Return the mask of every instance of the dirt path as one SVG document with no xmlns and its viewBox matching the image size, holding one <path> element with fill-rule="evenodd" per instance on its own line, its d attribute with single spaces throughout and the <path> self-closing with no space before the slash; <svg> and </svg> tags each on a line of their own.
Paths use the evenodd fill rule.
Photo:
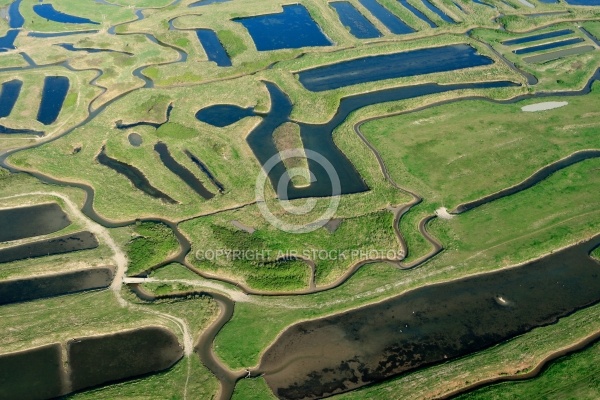
<svg viewBox="0 0 600 400">
<path fill-rule="evenodd" d="M 189 330 L 188 325 L 183 319 L 167 314 L 144 308 L 130 303 L 122 297 L 121 291 L 128 263 L 125 252 L 121 249 L 110 235 L 108 229 L 88 219 L 74 202 L 66 196 L 57 192 L 50 192 L 36 191 L 0 198 L 0 200 L 7 199 L 31 196 L 52 196 L 61 199 L 64 203 L 70 216 L 82 224 L 87 230 L 91 232 L 99 238 L 110 248 L 113 253 L 113 260 L 116 267 L 114 279 L 110 287 L 121 307 L 127 307 L 147 313 L 154 314 L 173 323 L 178 326 L 182 334 L 184 351 L 185 355 L 188 356 L 193 353 L 193 338 Z"/>
<path fill-rule="evenodd" d="M 68 213 L 84 226 L 85 228 L 99 238 L 110 248 L 113 253 L 113 260 L 116 267 L 115 277 L 111 285 L 111 288 L 115 294 L 118 301 L 121 306 L 126 306 L 127 302 L 122 297 L 120 293 L 123 278 L 127 265 L 127 256 L 111 237 L 106 228 L 92 221 L 86 217 L 75 203 L 66 196 L 57 192 L 46 192 L 38 191 L 36 192 L 31 192 L 5 197 L 1 199 L 7 199 L 30 196 L 52 196 L 61 199 L 64 203 L 68 210 Z"/>
</svg>

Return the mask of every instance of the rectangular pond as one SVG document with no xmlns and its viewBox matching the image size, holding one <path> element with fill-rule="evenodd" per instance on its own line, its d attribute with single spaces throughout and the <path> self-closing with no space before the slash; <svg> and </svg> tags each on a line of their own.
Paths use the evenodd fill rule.
<svg viewBox="0 0 600 400">
<path fill-rule="evenodd" d="M 554 31 L 540 34 L 532 35 L 524 37 L 513 39 L 503 41 L 502 44 L 508 46 L 532 42 L 540 40 L 547 39 L 573 34 L 575 32 L 571 29 L 564 29 L 562 30 Z"/>
<path fill-rule="evenodd" d="M 12 208 L 0 210 L 0 242 L 16 240 L 25 238 L 53 233 L 70 225 L 70 221 L 68 217 L 57 203 L 49 203 L 33 206 Z"/>
<path fill-rule="evenodd" d="M 360 39 L 376 38 L 382 36 L 378 29 L 362 14 L 350 3 L 347 1 L 337 1 L 328 3 L 336 10 L 342 24 L 349 29 L 351 34 Z"/>
<path fill-rule="evenodd" d="M 312 18 L 304 6 L 300 5 L 288 5 L 283 7 L 283 13 L 261 15 L 250 17 L 237 18 L 233 20 L 242 24 L 249 32 L 255 44 L 258 51 L 264 51 L 297 48 L 315 46 L 330 46 L 332 43 L 317 24 Z"/>
<path fill-rule="evenodd" d="M 67 344 L 68 364 L 71 370 L 70 379 L 72 390 L 79 390 L 104 384 L 108 382 L 124 380 L 161 371 L 169 368 L 182 358 L 183 350 L 176 336 L 168 329 L 157 326 L 144 326 L 134 330 L 122 331 L 107 335 L 78 338 L 69 340 Z"/>
<path fill-rule="evenodd" d="M 567 3 L 571 5 L 590 6 L 600 6 L 600 0 L 565 0 L 566 2 Z"/>
<path fill-rule="evenodd" d="M 432 3 L 431 1 L 427 0 L 422 0 L 423 4 L 430 10 L 439 16 L 444 22 L 451 23 L 456 23 L 456 22 L 439 8 Z"/>
<path fill-rule="evenodd" d="M 109 287 L 114 276 L 114 267 L 98 267 L 89 269 L 64 273 L 11 280 L 0 281 L 0 305 L 21 302 L 29 301 L 42 298 L 62 295 L 84 291 Z"/>
<path fill-rule="evenodd" d="M 97 248 L 99 244 L 95 236 L 91 232 L 85 231 L 69 234 L 59 237 L 52 238 L 31 243 L 27 243 L 15 246 L 4 248 L 0 250 L 0 263 L 4 263 L 29 258 L 33 258 L 84 250 Z"/>
<path fill-rule="evenodd" d="M 587 46 L 582 46 L 550 52 L 532 56 L 523 58 L 523 61 L 530 63 L 541 63 L 558 59 L 574 55 L 582 54 L 587 52 L 594 51 L 596 47 L 589 45 L 585 45 Z"/>
<path fill-rule="evenodd" d="M 66 378 L 63 367 L 62 352 L 61 345 L 57 343 L 17 352 L 0 355 L 0 399 L 46 399 L 57 398 L 65 393 L 63 388 Z"/>
<path fill-rule="evenodd" d="M 422 12 L 406 0 L 398 0 L 401 4 L 416 16 L 431 27 L 431 28 L 435 28 L 438 26 Z"/>
<path fill-rule="evenodd" d="M 169 330 L 160 326 L 143 326 L 135 329 L 96 336 L 70 338 L 66 344 L 66 353 L 61 342 L 11 353 L 0 354 L 0 400 L 38 400 L 59 398 L 71 392 L 103 385 L 109 382 L 123 381 L 169 369 L 183 357 L 183 350 L 176 335 Z"/>
<path fill-rule="evenodd" d="M 359 0 L 362 5 L 374 16 L 394 34 L 403 34 L 414 33 L 415 30 L 378 2 L 375 0 Z"/>
<path fill-rule="evenodd" d="M 441 72 L 492 64 L 493 60 L 488 57 L 478 54 L 474 48 L 465 44 L 445 46 L 414 50 L 397 53 L 364 57 L 303 71 L 298 74 L 300 82 L 309 90 L 316 92 L 335 89 L 346 86 L 387 79 Z"/>
<path fill-rule="evenodd" d="M 52 124 L 57 118 L 60 112 L 70 86 L 68 78 L 63 76 L 47 76 L 44 81 L 44 84 L 42 96 L 37 116 L 37 120 L 43 124 L 46 125 Z"/>
<path fill-rule="evenodd" d="M 207 55 L 208 59 L 215 62 L 218 66 L 223 67 L 227 67 L 232 65 L 230 58 L 222 44 L 218 38 L 217 34 L 213 30 L 207 29 L 197 29 L 196 34 Z"/>
<path fill-rule="evenodd" d="M 21 90 L 22 86 L 22 81 L 15 79 L 10 81 L 2 83 L 1 91 L 0 96 L 0 118 L 9 116 L 17 100 Z"/>
<path fill-rule="evenodd" d="M 538 45 L 524 48 L 514 50 L 513 53 L 518 54 L 525 54 L 552 49 L 560 47 L 568 46 L 574 44 L 580 43 L 584 41 L 582 38 L 573 38 L 570 39 L 548 43 Z"/>
</svg>

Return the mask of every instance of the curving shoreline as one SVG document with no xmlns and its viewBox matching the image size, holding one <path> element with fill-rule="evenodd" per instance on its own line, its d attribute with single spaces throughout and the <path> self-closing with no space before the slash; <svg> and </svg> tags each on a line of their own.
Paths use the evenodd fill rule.
<svg viewBox="0 0 600 400">
<path fill-rule="evenodd" d="M 563 357 L 586 349 L 592 346 L 600 340 L 600 330 L 567 347 L 561 349 L 546 356 L 528 372 L 521 374 L 517 374 L 505 376 L 500 376 L 486 379 L 469 385 L 463 388 L 454 390 L 444 394 L 439 397 L 441 399 L 449 399 L 454 398 L 459 395 L 465 394 L 484 387 L 504 382 L 528 380 L 537 377 L 542 373 L 555 361 Z"/>
<path fill-rule="evenodd" d="M 450 211 L 451 214 L 460 214 L 504 197 L 509 196 L 532 187 L 550 176 L 556 172 L 575 164 L 586 160 L 600 157 L 600 150 L 581 150 L 573 153 L 566 157 L 545 166 L 539 169 L 523 181 L 512 186 L 470 202 L 463 203 L 456 206 L 454 210 Z"/>
</svg>

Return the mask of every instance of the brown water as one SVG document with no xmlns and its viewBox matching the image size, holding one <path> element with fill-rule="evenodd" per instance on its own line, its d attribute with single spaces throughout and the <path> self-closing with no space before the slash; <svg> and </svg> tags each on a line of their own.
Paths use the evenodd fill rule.
<svg viewBox="0 0 600 400">
<path fill-rule="evenodd" d="M 68 360 L 71 370 L 71 381 L 73 390 L 77 390 L 95 386 L 109 382 L 126 379 L 167 369 L 176 363 L 183 355 L 183 350 L 174 334 L 165 328 L 159 327 L 144 327 L 139 329 L 96 337 L 81 338 L 70 340 L 67 344 Z"/>
<path fill-rule="evenodd" d="M 56 296 L 88 290 L 104 288 L 109 287 L 114 276 L 114 267 L 96 267 L 88 269 L 35 277 L 24 279 L 15 279 L 0 281 L 0 305 L 5 304 L 28 301 L 48 297 Z"/>
<path fill-rule="evenodd" d="M 5 263 L 28 258 L 33 258 L 84 250 L 97 248 L 99 244 L 95 236 L 91 232 L 83 231 L 54 238 L 8 247 L 0 250 L 0 263 Z"/>
<path fill-rule="evenodd" d="M 11 399 L 30 400 L 54 398 L 63 394 L 64 376 L 62 365 L 60 344 L 53 344 L 45 346 L 0 356 L 0 399 Z"/>
<path fill-rule="evenodd" d="M 52 233 L 64 228 L 71 223 L 68 217 L 57 203 L 49 203 L 25 207 L 20 207 L 0 210 L 0 242 L 5 241 L 9 241 Z"/>
<path fill-rule="evenodd" d="M 19 352 L 0 355 L 0 400 L 40 400 L 58 397 L 82 389 L 98 386 L 109 382 L 120 381 L 161 371 L 169 368 L 182 358 L 183 350 L 174 334 L 166 328 L 155 326 L 145 326 L 136 329 L 98 336 L 74 338 L 67 342 L 65 352 L 62 343 L 56 343 Z"/>
<path fill-rule="evenodd" d="M 280 399 L 311 399 L 347 391 L 392 377 L 403 372 L 475 352 L 541 326 L 555 322 L 558 318 L 600 301 L 600 264 L 589 256 L 590 251 L 600 244 L 600 236 L 522 266 L 417 289 L 380 303 L 329 317 L 297 324 L 285 331 L 263 356 L 260 367 L 269 386 Z"/>
</svg>

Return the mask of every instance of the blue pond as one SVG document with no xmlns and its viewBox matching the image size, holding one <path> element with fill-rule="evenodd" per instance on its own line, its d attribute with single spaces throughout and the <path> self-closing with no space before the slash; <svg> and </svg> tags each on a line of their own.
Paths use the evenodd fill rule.
<svg viewBox="0 0 600 400">
<path fill-rule="evenodd" d="M 474 3 L 489 7 L 490 8 L 497 8 L 491 4 L 485 2 L 480 0 L 473 0 Z"/>
<path fill-rule="evenodd" d="M 55 10 L 52 4 L 37 4 L 33 6 L 34 12 L 43 18 L 56 22 L 78 24 L 100 24 L 85 18 L 79 17 L 63 13 L 59 11 Z"/>
<path fill-rule="evenodd" d="M 390 11 L 375 0 L 359 0 L 361 4 L 387 27 L 390 31 L 395 34 L 406 34 L 415 32 L 416 31 L 406 24 Z"/>
<path fill-rule="evenodd" d="M 189 5 L 188 7 L 195 7 L 208 5 L 218 3 L 222 3 L 227 2 L 232 0 L 200 0 Z"/>
<path fill-rule="evenodd" d="M 413 14 L 426 23 L 432 28 L 436 28 L 437 26 L 434 22 L 429 19 L 426 15 L 411 4 L 406 0 L 398 0 L 403 6 L 413 13 Z"/>
<path fill-rule="evenodd" d="M 298 5 L 283 6 L 283 13 L 264 15 L 234 19 L 234 21 L 241 23 L 246 27 L 255 43 L 257 50 L 264 51 L 281 49 L 298 48 L 310 46 L 328 46 L 332 44 L 312 18 L 304 6 Z"/>
<path fill-rule="evenodd" d="M 213 105 L 198 111 L 195 115 L 196 118 L 201 121 L 217 127 L 224 127 L 237 122 L 246 117 L 255 115 L 253 108 L 242 108 L 236 105 L 222 104 L 217 105 Z"/>
<path fill-rule="evenodd" d="M 0 118 L 9 116 L 16 102 L 21 90 L 22 85 L 22 81 L 15 79 L 2 84 L 0 96 Z"/>
<path fill-rule="evenodd" d="M 45 78 L 42 97 L 37 117 L 38 121 L 46 125 L 53 123 L 57 118 L 61 110 L 65 98 L 69 89 L 69 80 L 67 77 L 59 76 L 49 76 Z"/>
<path fill-rule="evenodd" d="M 453 2 L 454 5 L 462 12 L 466 14 L 465 10 L 456 2 Z"/>
<path fill-rule="evenodd" d="M 231 61 L 227 53 L 222 44 L 219 40 L 217 34 L 213 30 L 207 29 L 197 29 L 196 32 L 197 36 L 207 55 L 209 60 L 216 62 L 217 65 L 221 67 L 227 67 L 232 65 Z"/>
<path fill-rule="evenodd" d="M 580 38 L 573 38 L 566 40 L 548 43 L 543 44 L 515 50 L 513 52 L 516 54 L 526 54 L 539 51 L 547 50 L 570 45 L 578 43 L 585 41 Z"/>
<path fill-rule="evenodd" d="M 568 35 L 575 32 L 571 29 L 564 29 L 562 30 L 554 31 L 546 33 L 533 35 L 520 38 L 507 40 L 502 42 L 502 44 L 507 46 L 520 44 L 527 43 L 544 39 L 548 39 Z"/>
<path fill-rule="evenodd" d="M 564 0 L 569 4 L 573 5 L 592 6 L 600 6 L 600 0 Z"/>
<path fill-rule="evenodd" d="M 465 44 L 459 44 L 433 48 L 421 49 L 397 53 L 365 57 L 303 71 L 298 74 L 301 83 L 309 90 L 317 92 L 368 82 L 403 77 L 455 70 L 460 69 L 492 64 L 493 60 L 485 56 L 476 53 L 474 48 Z"/>
<path fill-rule="evenodd" d="M 457 21 L 455 21 L 445 13 L 428 0 L 422 0 L 423 4 L 430 10 L 436 14 L 445 22 L 451 23 L 455 23 Z"/>
<path fill-rule="evenodd" d="M 382 36 L 375 26 L 349 2 L 345 1 L 337 1 L 329 3 L 336 11 L 343 25 L 349 29 L 351 34 L 360 39 L 375 38 Z"/>
<path fill-rule="evenodd" d="M 84 31 L 62 32 L 28 32 L 27 36 L 32 37 L 43 38 L 56 37 L 60 37 L 73 35 L 80 34 L 91 34 L 99 32 L 96 30 L 86 30 Z"/>
<path fill-rule="evenodd" d="M 8 50 L 9 49 L 15 49 L 14 42 L 17 36 L 18 36 L 19 30 L 14 29 L 10 29 L 4 36 L 0 37 L 0 52 L 4 52 Z"/>
<path fill-rule="evenodd" d="M 9 27 L 14 29 L 17 28 L 17 29 L 22 27 L 24 23 L 24 19 L 21 14 L 19 10 L 20 5 L 22 0 L 16 0 L 10 4 L 8 11 L 9 15 Z"/>
</svg>

